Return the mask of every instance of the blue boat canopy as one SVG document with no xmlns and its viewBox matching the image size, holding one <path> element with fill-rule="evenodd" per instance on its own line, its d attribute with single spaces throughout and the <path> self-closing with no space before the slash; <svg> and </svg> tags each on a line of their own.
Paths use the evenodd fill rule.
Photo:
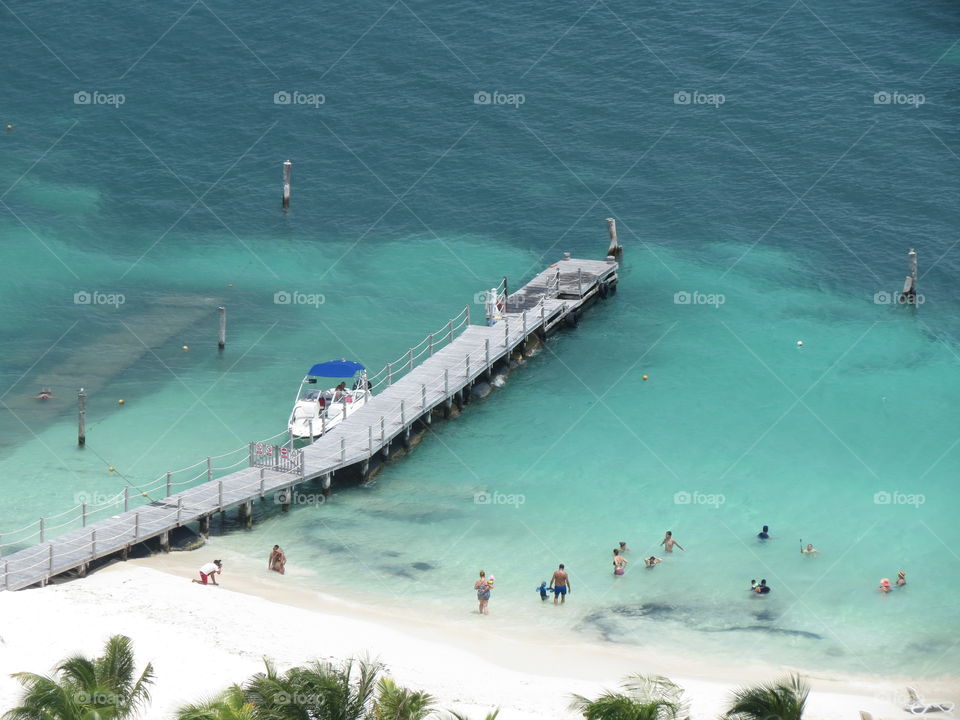
<svg viewBox="0 0 960 720">
<path fill-rule="evenodd" d="M 308 376 L 335 378 L 351 378 L 358 372 L 365 369 L 364 365 L 351 361 L 341 360 L 339 361 L 331 361 L 315 364 L 308 373 Z"/>
</svg>

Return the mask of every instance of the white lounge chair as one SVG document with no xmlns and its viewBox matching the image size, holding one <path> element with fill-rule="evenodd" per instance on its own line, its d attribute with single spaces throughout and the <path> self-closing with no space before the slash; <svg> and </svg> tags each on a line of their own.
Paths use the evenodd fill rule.
<svg viewBox="0 0 960 720">
<path fill-rule="evenodd" d="M 904 708 L 905 711 L 914 714 L 923 714 L 937 712 L 952 713 L 956 705 L 952 702 L 929 703 L 924 699 L 914 687 L 907 687 L 907 692 L 910 699 Z"/>
</svg>

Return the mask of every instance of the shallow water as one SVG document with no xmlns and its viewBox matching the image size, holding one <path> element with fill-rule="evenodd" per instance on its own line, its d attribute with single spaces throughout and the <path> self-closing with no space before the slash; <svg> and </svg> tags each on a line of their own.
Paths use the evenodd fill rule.
<svg viewBox="0 0 960 720">
<path fill-rule="evenodd" d="M 960 312 L 955 294 L 957 206 L 956 15 L 946 3 L 925 8 L 759 3 L 747 11 L 696 4 L 541 8 L 527 1 L 461 8 L 369 3 L 292 13 L 282 26 L 269 14 L 219 3 L 132 9 L 114 2 L 93 11 L 51 1 L 7 16 L 11 68 L 0 95 L 7 131 L 0 135 L 0 236 L 3 262 L 0 451 L 5 511 L 0 532 L 60 512 L 82 498 L 150 487 L 161 474 L 282 431 L 298 381 L 313 361 L 350 356 L 379 369 L 507 274 L 514 287 L 566 250 L 583 257 L 603 256 L 605 216 L 617 216 L 626 254 L 619 294 L 512 374 L 508 383 L 455 422 L 438 424 L 413 454 L 387 467 L 368 488 L 336 487 L 330 502 L 264 521 L 227 541 L 252 555 L 279 541 L 306 583 L 405 598 L 436 612 L 472 607 L 472 578 L 480 566 L 498 577 L 493 608 L 526 624 L 716 656 L 746 651 L 771 662 L 873 673 L 957 673 L 957 612 L 941 583 L 957 571 L 957 371 Z M 541 606 L 533 589 L 560 561 L 572 571 L 571 605 L 559 612 Z M 881 303 L 902 284 L 908 247 L 919 247 L 923 305 L 916 310 Z M 668 528 L 686 548 L 650 572 L 639 566 Z M 280 162 L 294 161 L 294 200 L 288 214 L 279 212 Z M 75 393 L 88 390 L 88 447 L 76 449 Z M 622 538 L 632 546 L 627 576 L 612 578 L 609 551 Z M 325 94 L 320 107 L 273 104 L 276 91 Z M 73 104 L 74 92 L 124 93 L 120 107 Z M 473 104 L 475 92 L 524 93 L 520 107 Z M 216 353 L 216 307 L 229 307 L 228 347 Z M 921 106 L 873 102 L 881 91 L 925 95 Z M 720 106 L 674 103 L 675 93 L 724 94 Z M 910 586 L 881 598 L 875 586 L 906 568 Z M 748 595 L 749 579 L 765 577 L 775 589 L 767 599 Z M 315 304 L 277 305 L 278 291 L 317 297 Z M 818 559 L 799 556 L 800 539 L 822 549 Z M 58 397 L 44 404 L 30 399 L 46 383 Z M 77 304 L 80 292 L 124 302 Z M 753 535 L 768 523 L 775 539 L 761 546 Z"/>
</svg>

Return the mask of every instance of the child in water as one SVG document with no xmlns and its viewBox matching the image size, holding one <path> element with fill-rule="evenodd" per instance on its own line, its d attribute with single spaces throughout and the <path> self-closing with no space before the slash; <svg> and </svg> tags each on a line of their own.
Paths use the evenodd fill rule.
<svg viewBox="0 0 960 720">
<path fill-rule="evenodd" d="M 546 601 L 548 598 L 548 591 L 552 591 L 554 589 L 552 587 L 548 587 L 546 581 L 543 581 L 538 588 L 534 589 L 539 592 L 542 601 Z"/>
</svg>

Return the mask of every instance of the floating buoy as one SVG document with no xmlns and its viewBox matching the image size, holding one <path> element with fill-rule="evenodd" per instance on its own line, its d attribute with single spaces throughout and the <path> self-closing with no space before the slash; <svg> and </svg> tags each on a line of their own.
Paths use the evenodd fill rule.
<svg viewBox="0 0 960 720">
<path fill-rule="evenodd" d="M 142 496 L 144 497 L 148 497 L 148 494 L 146 492 L 142 492 L 141 495 Z"/>
<path fill-rule="evenodd" d="M 182 348 L 183 351 L 187 351 L 189 350 L 189 346 L 185 345 L 183 345 Z"/>
<path fill-rule="evenodd" d="M 9 130 L 13 130 L 13 126 L 12 124 L 8 124 L 6 127 L 6 130 L 11 131 Z"/>
<path fill-rule="evenodd" d="M 109 466 L 108 469 L 110 472 L 114 472 L 116 471 L 114 466 Z"/>
<path fill-rule="evenodd" d="M 799 347 L 803 347 L 803 342 L 802 340 L 798 340 L 796 344 L 798 348 Z"/>
<path fill-rule="evenodd" d="M 121 406 L 125 404 L 125 400 L 123 399 L 119 399 L 117 404 Z"/>
<path fill-rule="evenodd" d="M 642 378 L 643 381 L 647 381 L 649 378 L 649 376 L 647 375 L 643 375 Z"/>
</svg>

